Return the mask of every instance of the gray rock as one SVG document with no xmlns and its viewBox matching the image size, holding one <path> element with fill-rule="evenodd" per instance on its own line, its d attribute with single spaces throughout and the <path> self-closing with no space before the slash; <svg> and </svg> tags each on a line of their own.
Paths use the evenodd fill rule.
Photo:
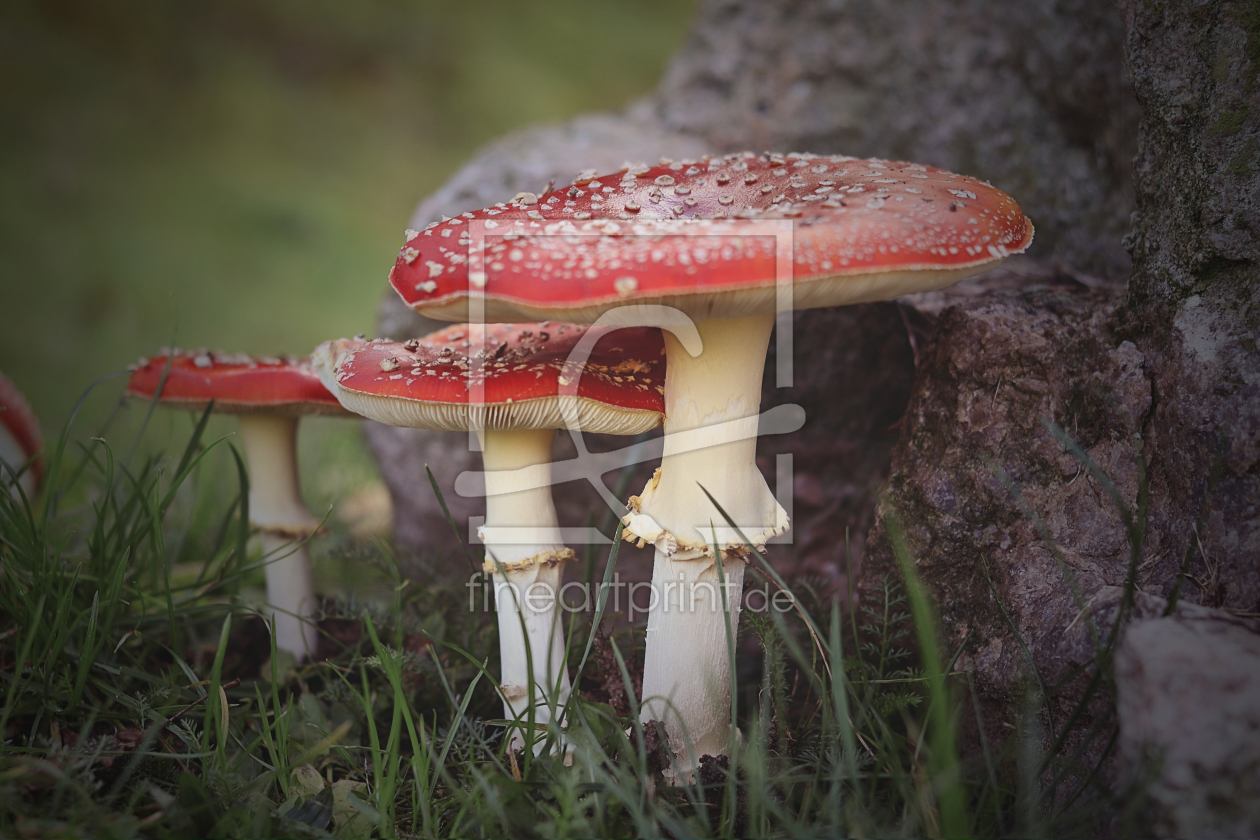
<svg viewBox="0 0 1260 840">
<path fill-rule="evenodd" d="M 667 127 L 701 136 L 723 151 L 747 148 L 839 153 L 918 161 L 985 178 L 1017 198 L 1038 229 L 1032 255 L 1105 283 L 1123 285 L 1130 262 L 1120 243 L 1133 209 L 1131 174 L 1138 112 L 1121 64 L 1123 31 L 1112 7 L 1090 0 L 1030 0 L 1014 4 L 985 0 L 856 0 L 818 1 L 714 0 L 705 4 L 694 29 L 668 70 L 655 103 Z"/>
<path fill-rule="evenodd" d="M 1152 396 L 1144 357 L 1134 344 L 1113 335 L 1116 303 L 1114 293 L 1061 288 L 996 292 L 945 308 L 920 353 L 920 365 L 892 459 L 888 490 L 867 543 L 862 575 L 869 586 L 898 572 L 888 535 L 888 514 L 897 513 L 921 577 L 931 586 L 940 607 L 946 647 L 952 650 L 971 637 L 958 665 L 971 671 L 997 736 L 1024 688 L 1030 667 L 1001 610 L 1005 607 L 1047 685 L 1056 683 L 1095 655 L 1086 627 L 1112 599 L 1109 594 L 1123 585 L 1131 547 L 1124 521 L 1103 487 L 1048 429 L 1043 418 L 1066 430 L 1112 479 L 1122 501 L 1135 508 L 1140 484 L 1134 433 L 1149 416 Z M 1142 587 L 1171 584 L 1179 560 L 1148 544 L 1138 582 Z M 1052 699 L 1052 719 L 1066 720 L 1078 698 L 1068 691 Z M 1049 543 L 999 476 L 1009 482 L 1044 527 Z"/>
<path fill-rule="evenodd" d="M 1136 261 L 1130 294 L 1121 316 L 1127 333 L 1151 360 L 1154 410 L 1144 435 L 1150 447 L 1152 532 L 1179 558 L 1192 549 L 1191 599 L 1210 605 L 1260 612 L 1260 330 L 1260 103 L 1260 53 L 1260 23 L 1254 2 L 1162 4 L 1125 1 L 1118 4 L 1127 29 L 1126 57 L 1143 110 L 1142 140 L 1137 161 L 1138 216 L 1135 230 L 1127 241 Z M 1208 502 L 1202 525 L 1196 525 L 1205 496 Z M 1208 494 L 1214 464 L 1219 473 Z"/>
<path fill-rule="evenodd" d="M 563 185 L 570 184 L 581 170 L 593 168 L 601 172 L 616 171 L 628 163 L 655 162 L 661 157 L 677 159 L 700 156 L 711 150 L 699 139 L 673 132 L 659 121 L 648 102 L 640 102 L 621 113 L 583 115 L 563 124 L 538 126 L 518 130 L 485 146 L 439 190 L 421 202 L 411 219 L 412 226 L 418 228 L 442 217 L 508 200 L 520 190 L 542 194 L 550 181 Z"/>
<path fill-rule="evenodd" d="M 1240 3 L 1149 3 L 1121 2 L 1125 55 L 1143 113 L 1136 169 L 1136 228 L 1125 240 L 1135 259 L 1125 295 L 1076 292 L 1002 294 L 944 309 L 917 376 L 881 513 L 898 512 L 921 574 L 935 593 L 950 642 L 973 638 L 959 664 L 971 671 L 989 722 L 1007 720 L 1030 666 L 998 603 L 1007 612 L 1047 685 L 1056 683 L 1095 655 L 1086 622 L 1109 627 L 1136 541 L 1138 600 L 1171 595 L 1185 563 L 1182 601 L 1254 614 L 1260 606 L 1260 365 L 1255 338 L 1260 286 L 1256 246 L 1260 225 L 1260 86 L 1256 85 L 1254 6 Z M 1255 742 L 1237 742 L 1238 755 L 1196 765 L 1195 791 L 1155 809 L 1161 832 L 1190 824 L 1178 808 L 1202 808 L 1197 826 L 1234 826 L 1244 804 L 1232 797 L 1251 782 L 1229 776 L 1259 756 Z M 1038 420 L 1044 415 L 1067 431 L 1110 479 L 1132 522 L 1128 523 L 1105 483 L 1092 476 Z M 881 519 L 868 540 L 865 570 L 868 582 L 895 569 L 886 526 Z M 1203 692 L 1197 701 L 1204 720 L 1234 720 L 1232 696 Z M 1085 680 L 1079 677 L 1054 696 L 1049 711 L 1061 723 L 1078 701 Z M 1184 792 L 1184 774 L 1170 765 L 1151 790 Z M 1099 697 L 1080 720 L 1080 733 L 1107 715 L 1110 698 Z M 1149 499 L 1145 521 L 1136 516 L 1143 486 Z M 1101 758 L 1101 742 L 1084 752 L 1087 762 Z M 1227 680 L 1229 672 L 1204 664 L 1215 680 Z M 999 466 L 1010 479 L 1007 487 L 994 478 Z"/>
<path fill-rule="evenodd" d="M 1177 616 L 1137 621 L 1126 630 L 1115 664 L 1117 710 L 1120 722 L 1119 754 L 1132 775 L 1155 772 L 1146 793 L 1149 798 L 1148 824 L 1159 837 L 1260 837 L 1260 635 L 1253 626 L 1220 611 L 1201 609 L 1179 611 Z"/>
</svg>

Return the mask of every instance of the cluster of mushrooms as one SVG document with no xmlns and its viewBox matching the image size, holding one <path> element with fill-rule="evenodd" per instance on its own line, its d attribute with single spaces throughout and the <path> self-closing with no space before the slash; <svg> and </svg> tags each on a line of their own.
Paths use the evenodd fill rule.
<svg viewBox="0 0 1260 840">
<path fill-rule="evenodd" d="M 803 154 L 740 154 L 628 167 L 607 177 L 584 171 L 572 184 L 539 196 L 529 194 L 407 232 L 389 282 L 417 313 L 457 324 L 409 342 L 340 340 L 323 343 L 309 359 L 268 359 L 174 352 L 142 362 L 128 386 L 133 396 L 238 414 L 251 468 L 250 514 L 268 553 L 267 594 L 276 616 L 276 645 L 302 658 L 315 650 L 314 599 L 304 541 L 317 525 L 299 497 L 294 452 L 297 419 L 303 414 L 355 414 L 390 425 L 476 434 L 486 471 L 485 572 L 493 576 L 499 623 L 502 697 L 508 717 L 559 726 L 570 689 L 557 598 L 529 598 L 534 583 L 558 593 L 572 550 L 564 545 L 550 490 L 551 451 L 556 430 L 634 435 L 664 425 L 663 459 L 644 491 L 628 500 L 623 538 L 656 548 L 643 684 L 642 719 L 661 722 L 677 760 L 668 777 L 689 779 L 699 756 L 728 754 L 732 740 L 727 628 L 737 628 L 745 564 L 790 523 L 755 463 L 763 367 L 777 312 L 875 301 L 943 287 L 987 269 L 1031 244 L 1033 227 L 1010 196 L 974 178 L 905 162 Z M 733 597 L 714 601 L 722 580 Z"/>
</svg>

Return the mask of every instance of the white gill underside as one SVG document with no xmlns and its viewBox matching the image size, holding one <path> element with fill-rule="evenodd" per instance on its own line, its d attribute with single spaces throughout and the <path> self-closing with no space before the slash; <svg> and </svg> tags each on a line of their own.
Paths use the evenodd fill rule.
<svg viewBox="0 0 1260 840">
<path fill-rule="evenodd" d="M 428 402 L 366 394 L 339 385 L 334 392 L 344 407 L 367 418 L 390 426 L 448 431 L 466 431 L 472 428 L 499 430 L 523 429 L 550 430 L 573 427 L 585 432 L 630 435 L 638 434 L 660 425 L 661 417 L 658 412 L 614 407 L 591 399 L 569 396 L 559 396 L 488 405 Z"/>
</svg>

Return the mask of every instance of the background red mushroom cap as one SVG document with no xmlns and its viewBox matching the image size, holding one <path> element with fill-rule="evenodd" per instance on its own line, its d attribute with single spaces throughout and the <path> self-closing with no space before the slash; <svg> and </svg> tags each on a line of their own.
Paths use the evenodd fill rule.
<svg viewBox="0 0 1260 840">
<path fill-rule="evenodd" d="M 42 451 L 43 443 L 38 421 L 30 405 L 19 389 L 4 374 L 0 375 L 0 423 L 16 441 L 28 459 L 34 458 Z M 43 460 L 41 456 L 30 465 L 30 472 L 34 478 L 34 486 L 37 488 L 43 477 Z M 10 465 L 16 470 L 23 465 L 19 463 Z"/>
<path fill-rule="evenodd" d="M 152 399 L 161 384 L 161 403 L 194 409 L 204 408 L 211 400 L 215 400 L 215 410 L 224 413 L 262 413 L 297 416 L 317 414 L 343 415 L 347 413 L 322 384 L 309 359 L 288 357 L 283 358 L 255 357 L 202 350 L 186 352 L 176 350 L 171 354 L 142 360 L 128 381 L 127 394 L 134 397 Z M 165 371 L 167 381 L 161 383 Z"/>
<path fill-rule="evenodd" d="M 433 224 L 408 239 L 390 275 L 393 287 L 413 309 L 438 318 L 465 319 L 470 289 L 484 292 L 488 319 L 527 316 L 590 321 L 609 308 L 631 302 L 666 303 L 703 318 L 743 316 L 773 310 L 776 266 L 774 235 L 738 237 L 729 219 L 794 221 L 793 269 L 797 309 L 855 303 L 945 286 L 1027 248 L 1033 228 L 1013 199 L 981 180 L 913 163 L 835 156 L 744 154 L 636 169 L 578 181 L 527 204 L 513 201 Z M 484 266 L 468 232 L 470 222 L 481 222 L 485 238 Z M 715 292 L 745 293 L 736 302 L 714 304 Z M 667 220 L 701 220 L 686 235 Z"/>
<path fill-rule="evenodd" d="M 560 400 L 571 399 L 580 410 L 583 430 L 632 434 L 658 426 L 664 413 L 664 343 L 660 331 L 653 328 L 609 328 L 545 322 L 524 324 L 455 325 L 404 344 L 381 339 L 352 346 L 336 360 L 336 382 L 346 404 L 357 411 L 356 396 L 370 399 L 375 408 L 363 414 L 396 425 L 452 430 L 468 430 L 470 413 L 481 411 L 482 428 L 562 428 L 566 426 Z M 591 348 L 589 358 L 577 351 L 580 344 Z"/>
</svg>

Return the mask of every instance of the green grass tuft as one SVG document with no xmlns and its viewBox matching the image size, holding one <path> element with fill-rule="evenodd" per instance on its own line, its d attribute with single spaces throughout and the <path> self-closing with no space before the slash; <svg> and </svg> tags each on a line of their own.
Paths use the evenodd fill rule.
<svg viewBox="0 0 1260 840">
<path fill-rule="evenodd" d="M 277 652 L 250 596 L 265 561 L 248 540 L 245 470 L 217 470 L 218 481 L 201 480 L 216 460 L 237 463 L 227 440 L 207 440 L 205 422 L 197 424 L 177 457 L 118 462 L 105 440 L 73 448 L 68 430 L 51 450 L 49 485 L 35 501 L 0 492 L 0 684 L 0 836 L 338 836 L 982 836 L 1077 833 L 1136 793 L 1112 793 L 1083 761 L 1084 744 L 1115 744 L 1113 715 L 1084 724 L 1081 711 L 1105 685 L 1117 629 L 1098 628 L 1099 652 L 1089 690 L 1070 720 L 1051 721 L 1046 700 L 1057 688 L 1033 679 L 1021 725 L 1006 743 L 989 743 L 974 692 L 940 642 L 934 609 L 895 522 L 889 523 L 904 579 L 884 581 L 852 611 L 808 579 L 790 583 L 758 558 L 746 577 L 790 593 L 790 612 L 749 613 L 729 640 L 735 686 L 731 711 L 744 739 L 727 762 L 706 762 L 693 785 L 670 788 L 659 773 L 666 764 L 653 726 L 640 725 L 633 677 L 643 633 L 606 620 L 607 588 L 600 589 L 593 615 L 576 615 L 567 634 L 575 690 L 565 711 L 568 764 L 559 750 L 505 752 L 506 732 L 529 722 L 502 721 L 495 680 L 497 652 L 493 615 L 469 612 L 462 581 L 404 581 L 385 543 L 359 543 L 355 559 L 378 570 L 389 598 L 366 603 L 351 597 L 327 604 L 320 661 L 298 666 Z M 1125 516 L 1140 555 L 1146 494 Z M 975 721 L 981 748 L 965 754 L 967 721 Z M 599 577 L 607 585 L 616 566 L 617 539 Z M 557 729 L 531 730 L 550 745 L 561 743 Z M 619 712 L 604 687 L 623 685 Z"/>
</svg>

